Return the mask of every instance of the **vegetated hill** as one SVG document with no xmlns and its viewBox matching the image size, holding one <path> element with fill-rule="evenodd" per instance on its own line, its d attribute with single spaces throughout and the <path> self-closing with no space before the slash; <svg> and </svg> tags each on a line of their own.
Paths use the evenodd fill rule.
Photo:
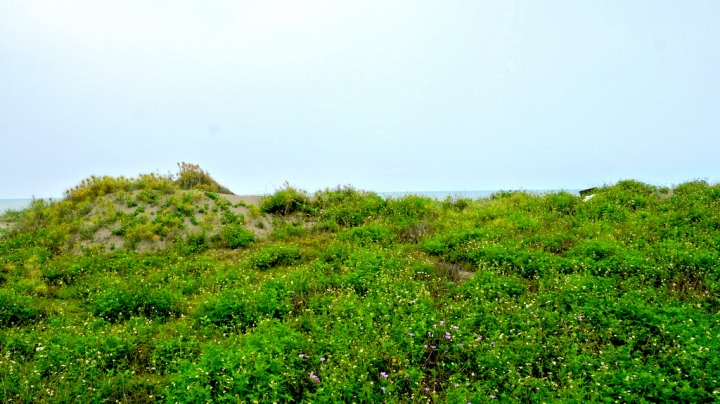
<svg viewBox="0 0 720 404">
<path fill-rule="evenodd" d="M 257 201 L 221 194 L 205 185 L 181 187 L 176 178 L 149 175 L 131 179 L 102 177 L 87 179 L 58 202 L 37 201 L 28 209 L 7 214 L 0 242 L 0 402 L 472 402 L 613 401 L 716 402 L 720 377 L 720 205 L 720 186 L 694 180 L 667 190 L 631 180 L 600 188 L 588 199 L 565 193 L 538 195 L 521 192 L 499 192 L 488 198 L 435 200 L 418 196 L 385 199 L 376 194 L 344 187 L 308 193 L 287 186 Z"/>
</svg>

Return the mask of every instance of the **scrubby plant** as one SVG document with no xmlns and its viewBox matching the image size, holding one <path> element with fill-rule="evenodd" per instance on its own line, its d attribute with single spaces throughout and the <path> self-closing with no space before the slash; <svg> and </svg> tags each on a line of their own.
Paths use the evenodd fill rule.
<svg viewBox="0 0 720 404">
<path fill-rule="evenodd" d="M 328 189 L 321 191 L 315 193 L 315 200 L 313 205 L 317 208 L 319 217 L 323 223 L 323 227 L 328 230 L 335 231 L 341 227 L 353 227 L 358 226 L 371 219 L 379 216 L 387 204 L 386 200 L 375 193 L 371 192 L 359 191 L 351 187 L 347 186 L 333 189 Z"/>
<path fill-rule="evenodd" d="M 291 265 L 300 261 L 302 255 L 300 249 L 296 247 L 286 246 L 268 246 L 257 251 L 251 256 L 248 262 L 251 267 L 260 270 L 267 270 L 279 266 Z"/>
<path fill-rule="evenodd" d="M 179 171 L 175 177 L 174 183 L 181 188 L 189 190 L 194 189 L 216 193 L 233 194 L 230 190 L 221 185 L 210 176 L 207 172 L 203 170 L 197 165 L 184 162 L 178 163 Z"/>
<path fill-rule="evenodd" d="M 0 327 L 22 326 L 37 320 L 41 317 L 42 312 L 34 303 L 33 299 L 26 296 L 20 295 L 11 290 L 0 289 Z"/>
<path fill-rule="evenodd" d="M 261 210 L 266 213 L 275 213 L 283 215 L 287 215 L 296 212 L 300 212 L 307 211 L 310 207 L 308 196 L 306 192 L 292 187 L 286 182 L 284 186 L 271 195 L 264 197 L 261 203 Z"/>
<path fill-rule="evenodd" d="M 1 218 L 14 226 L 0 239 L 0 402 L 472 402 L 715 402 L 718 395 L 720 336 L 720 185 L 697 180 L 665 189 L 629 180 L 597 188 L 590 200 L 562 192 L 539 195 L 521 191 L 503 192 L 479 200 L 436 200 L 419 196 L 388 198 L 344 186 L 317 192 L 311 197 L 300 191 L 281 194 L 263 210 L 250 204 L 249 223 L 216 191 L 185 191 L 168 177 L 142 176 L 138 179 L 90 179 L 61 201 L 35 201 L 30 208 Z M 120 243 L 113 252 L 91 242 L 102 235 Z M 261 237 L 248 229 L 259 221 L 269 224 Z M 155 241 L 165 243 L 164 248 L 142 250 Z"/>
<path fill-rule="evenodd" d="M 222 227 L 221 236 L 222 245 L 226 246 L 229 248 L 234 249 L 247 247 L 255 241 L 255 235 L 241 225 L 237 224 L 229 224 Z"/>
<path fill-rule="evenodd" d="M 270 237 L 276 240 L 286 240 L 292 237 L 303 236 L 307 231 L 301 224 L 297 224 L 292 222 L 279 222 L 274 225 L 273 231 Z"/>
</svg>

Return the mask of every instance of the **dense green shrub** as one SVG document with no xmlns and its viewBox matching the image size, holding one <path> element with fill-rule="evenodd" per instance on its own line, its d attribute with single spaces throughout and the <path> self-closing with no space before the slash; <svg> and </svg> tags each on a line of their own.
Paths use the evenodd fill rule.
<svg viewBox="0 0 720 404">
<path fill-rule="evenodd" d="M 393 235 L 389 229 L 383 226 L 375 225 L 367 225 L 369 226 L 364 226 L 353 228 L 338 234 L 338 240 L 348 241 L 362 246 L 379 245 L 387 245 L 392 242 L 394 238 Z"/>
<path fill-rule="evenodd" d="M 238 397 L 252 401 L 263 402 L 280 402 L 300 400 L 318 388 L 308 374 L 315 366 L 310 366 L 310 361 L 297 356 L 306 351 L 303 335 L 289 327 L 275 322 L 268 322 L 255 332 L 238 342 L 231 341 L 220 346 L 209 344 L 205 345 L 197 363 L 187 360 L 180 364 L 178 373 L 172 377 L 164 394 L 169 402 L 216 402 L 233 401 Z"/>
<path fill-rule="evenodd" d="M 249 260 L 249 263 L 251 267 L 261 270 L 267 270 L 279 266 L 291 265 L 299 262 L 302 256 L 301 250 L 297 247 L 275 246 L 270 246 L 259 250 L 252 255 Z"/>
<path fill-rule="evenodd" d="M 303 212 L 308 211 L 310 205 L 308 196 L 306 192 L 291 187 L 286 183 L 284 187 L 278 190 L 273 194 L 263 198 L 261 205 L 261 210 L 266 213 L 275 213 L 283 215 L 287 215 L 296 212 Z"/>
<path fill-rule="evenodd" d="M 178 312 L 174 307 L 179 300 L 179 295 L 165 288 L 154 288 L 147 286 L 137 287 L 131 288 L 127 286 L 116 287 L 108 289 L 100 293 L 93 298 L 93 313 L 98 316 L 110 321 L 120 321 L 136 315 L 141 315 L 155 319 L 162 319 L 170 317 Z"/>
<path fill-rule="evenodd" d="M 22 326 L 38 320 L 42 317 L 43 311 L 37 307 L 31 298 L 20 295 L 10 290 L 0 289 L 0 327 L 5 327 Z"/>
<path fill-rule="evenodd" d="M 205 233 L 201 231 L 202 232 L 197 232 L 191 233 L 187 235 L 183 246 L 187 252 L 191 254 L 201 252 L 209 248 L 209 239 Z"/>
<path fill-rule="evenodd" d="M 286 240 L 290 238 L 304 235 L 308 231 L 300 224 L 295 224 L 291 222 L 285 223 L 277 223 L 274 227 L 271 238 L 275 240 Z"/>
<path fill-rule="evenodd" d="M 383 213 L 393 222 L 397 224 L 411 224 L 427 218 L 433 213 L 433 209 L 434 201 L 430 198 L 413 195 L 409 195 L 399 198 L 392 198 L 387 201 Z"/>
<path fill-rule="evenodd" d="M 313 204 L 319 209 L 320 219 L 326 222 L 327 229 L 334 229 L 333 223 L 335 226 L 352 227 L 359 226 L 368 220 L 379 216 L 386 205 L 386 201 L 376 193 L 358 191 L 350 187 L 322 191 L 315 194 L 316 202 Z"/>
<path fill-rule="evenodd" d="M 255 241 L 255 235 L 240 224 L 224 225 L 221 232 L 223 244 L 229 248 L 234 249 L 247 247 Z"/>
<path fill-rule="evenodd" d="M 566 192 L 561 192 L 559 193 L 555 193 L 549 194 L 546 198 L 548 209 L 553 212 L 555 212 L 566 215 L 571 215 L 575 213 L 580 203 L 580 198 Z"/>
</svg>

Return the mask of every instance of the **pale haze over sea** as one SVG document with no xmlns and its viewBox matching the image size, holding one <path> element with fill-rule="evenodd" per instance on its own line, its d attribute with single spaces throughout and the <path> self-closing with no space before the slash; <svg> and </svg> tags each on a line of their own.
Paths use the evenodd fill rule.
<svg viewBox="0 0 720 404">
<path fill-rule="evenodd" d="M 17 210 L 25 208 L 29 206 L 32 200 L 33 199 L 0 199 L 0 214 L 5 212 L 7 209 Z"/>
</svg>

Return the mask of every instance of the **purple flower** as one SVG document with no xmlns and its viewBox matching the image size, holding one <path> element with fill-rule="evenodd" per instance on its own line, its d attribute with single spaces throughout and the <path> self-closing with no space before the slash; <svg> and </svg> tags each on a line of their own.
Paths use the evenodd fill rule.
<svg viewBox="0 0 720 404">
<path fill-rule="evenodd" d="M 409 338 L 410 337 L 414 337 L 416 335 L 413 333 L 408 333 Z"/>
<path fill-rule="evenodd" d="M 476 338 L 475 341 L 482 341 L 483 337 L 482 339 L 482 336 L 480 336 Z"/>
<path fill-rule="evenodd" d="M 308 356 L 303 353 L 302 353 L 297 356 L 300 358 L 308 358 Z"/>
<path fill-rule="evenodd" d="M 326 358 L 325 357 L 321 357 L 320 360 L 323 364 L 326 360 Z"/>
<path fill-rule="evenodd" d="M 445 337 L 448 341 L 449 340 L 452 338 L 450 333 L 448 332 L 445 333 Z"/>
<path fill-rule="evenodd" d="M 584 317 L 585 316 L 580 315 L 582 316 L 577 316 L 577 319 L 581 321 Z"/>
<path fill-rule="evenodd" d="M 381 372 L 380 374 L 383 378 L 387 379 L 388 377 L 388 376 L 385 372 Z"/>
<path fill-rule="evenodd" d="M 495 343 L 494 341 L 490 343 L 492 344 L 490 345 L 493 345 L 494 347 Z"/>
<path fill-rule="evenodd" d="M 427 387 L 426 386 L 424 390 L 427 392 L 428 392 L 431 390 Z"/>
<path fill-rule="evenodd" d="M 493 395 L 488 396 L 492 399 L 493 399 L 497 398 Z"/>
<path fill-rule="evenodd" d="M 534 315 L 534 311 L 531 311 L 530 314 L 533 315 Z"/>
<path fill-rule="evenodd" d="M 435 347 L 437 346 L 431 345 L 431 349 L 433 349 L 433 350 L 437 348 Z"/>
<path fill-rule="evenodd" d="M 465 345 L 463 343 L 459 343 L 458 345 L 457 343 L 457 346 L 462 347 Z"/>
<path fill-rule="evenodd" d="M 440 321 L 439 323 L 441 326 L 444 325 L 445 322 L 444 321 Z"/>
<path fill-rule="evenodd" d="M 386 393 L 386 388 L 385 387 L 381 387 L 381 390 L 384 392 L 382 393 Z"/>
<path fill-rule="evenodd" d="M 310 372 L 309 376 L 315 383 L 319 383 L 320 382 L 320 378 L 316 375 L 315 376 L 314 372 Z"/>
<path fill-rule="evenodd" d="M 460 328 L 457 326 L 452 326 L 453 329 L 457 330 Z"/>
</svg>

